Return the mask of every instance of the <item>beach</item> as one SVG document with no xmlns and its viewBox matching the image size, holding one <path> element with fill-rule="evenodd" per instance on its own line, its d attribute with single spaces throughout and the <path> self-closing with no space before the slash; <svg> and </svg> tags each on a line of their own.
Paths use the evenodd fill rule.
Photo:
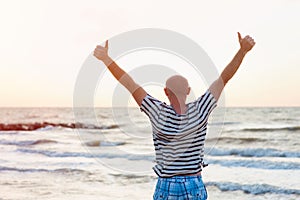
<svg viewBox="0 0 300 200">
<path fill-rule="evenodd" d="M 149 120 L 137 108 L 119 109 L 117 113 L 110 108 L 97 108 L 91 113 L 89 109 L 81 112 L 82 117 L 74 116 L 73 108 L 1 108 L 0 137 L 0 200 L 39 199 L 101 199 L 105 200 L 122 199 L 152 199 L 157 176 L 152 170 L 155 158 Z M 210 120 L 207 136 L 206 151 L 204 159 L 209 165 L 202 170 L 202 177 L 207 187 L 209 199 L 296 199 L 300 199 L 300 108 L 279 107 L 267 108 L 226 108 L 226 114 L 220 121 Z M 218 134 L 213 134 L 214 130 L 218 130 Z M 96 115 L 96 121 L 91 118 Z"/>
</svg>

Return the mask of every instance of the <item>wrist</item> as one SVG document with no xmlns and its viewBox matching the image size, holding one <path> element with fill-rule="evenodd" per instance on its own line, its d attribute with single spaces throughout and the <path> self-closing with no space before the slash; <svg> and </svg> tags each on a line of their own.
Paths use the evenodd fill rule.
<svg viewBox="0 0 300 200">
<path fill-rule="evenodd" d="M 243 54 L 241 55 L 246 55 L 248 51 L 242 48 L 240 48 L 239 51 L 239 53 Z"/>
</svg>

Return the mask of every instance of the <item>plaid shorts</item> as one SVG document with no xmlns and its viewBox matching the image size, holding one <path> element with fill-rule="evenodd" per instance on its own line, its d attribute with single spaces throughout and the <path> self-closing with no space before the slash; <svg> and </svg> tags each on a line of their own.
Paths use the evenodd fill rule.
<svg viewBox="0 0 300 200">
<path fill-rule="evenodd" d="M 169 178 L 158 178 L 155 191 L 153 197 L 154 200 L 206 200 L 207 198 L 207 192 L 204 183 L 203 183 L 201 175 L 199 176 L 176 176 Z"/>
</svg>

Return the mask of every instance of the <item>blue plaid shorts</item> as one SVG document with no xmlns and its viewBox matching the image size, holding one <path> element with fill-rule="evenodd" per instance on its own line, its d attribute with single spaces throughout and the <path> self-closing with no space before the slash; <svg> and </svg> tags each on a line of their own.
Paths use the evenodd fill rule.
<svg viewBox="0 0 300 200">
<path fill-rule="evenodd" d="M 202 179 L 201 175 L 197 176 L 176 176 L 169 178 L 163 178 L 159 177 L 157 181 L 156 188 L 153 197 L 154 200 L 206 200 L 207 198 L 207 191 L 203 182 Z"/>
</svg>

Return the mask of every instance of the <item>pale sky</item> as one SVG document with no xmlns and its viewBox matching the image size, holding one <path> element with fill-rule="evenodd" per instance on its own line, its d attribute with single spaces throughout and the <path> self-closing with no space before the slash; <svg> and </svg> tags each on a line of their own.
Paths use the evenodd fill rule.
<svg viewBox="0 0 300 200">
<path fill-rule="evenodd" d="M 159 28 L 172 30 L 185 35 L 198 43 L 208 54 L 213 61 L 220 73 L 232 58 L 239 47 L 236 34 L 239 30 L 242 35 L 249 34 L 254 38 L 257 44 L 247 56 L 237 73 L 225 88 L 226 106 L 300 106 L 300 16 L 300 0 L 264 0 L 244 1 L 240 0 L 212 1 L 193 0 L 189 1 L 163 0 L 153 0 L 149 1 L 137 0 L 112 0 L 108 1 L 100 0 L 48 0 L 0 0 L 0 8 L 1 35 L 0 40 L 0 95 L 0 107 L 11 106 L 72 106 L 74 86 L 77 75 L 84 61 L 93 50 L 96 45 L 114 36 L 127 31 L 142 28 Z M 111 101 L 97 96 L 97 106 L 111 106 Z M 107 90 L 114 90 L 114 86 L 107 85 Z M 109 81 L 116 83 L 111 76 Z"/>
</svg>

